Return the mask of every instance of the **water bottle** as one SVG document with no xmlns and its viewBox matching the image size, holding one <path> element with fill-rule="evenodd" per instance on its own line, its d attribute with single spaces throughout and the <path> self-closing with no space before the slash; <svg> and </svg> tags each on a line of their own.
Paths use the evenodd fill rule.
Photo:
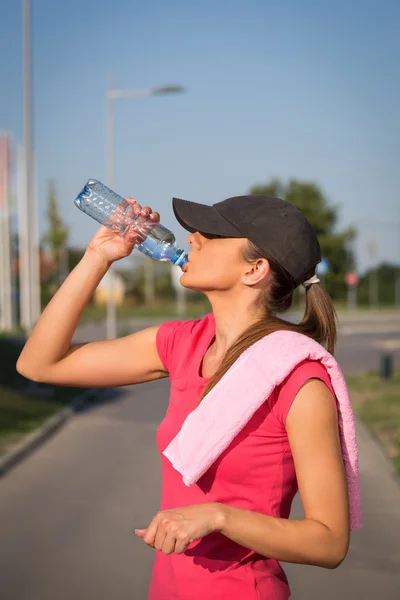
<svg viewBox="0 0 400 600">
<path fill-rule="evenodd" d="M 163 226 L 142 215 L 137 215 L 133 213 L 131 204 L 99 181 L 90 178 L 74 201 L 75 206 L 102 224 L 124 237 L 128 232 L 137 231 L 146 239 L 134 248 L 154 260 L 165 261 L 169 260 L 174 264 L 182 268 L 188 260 L 187 254 L 177 246 L 174 234 Z"/>
</svg>

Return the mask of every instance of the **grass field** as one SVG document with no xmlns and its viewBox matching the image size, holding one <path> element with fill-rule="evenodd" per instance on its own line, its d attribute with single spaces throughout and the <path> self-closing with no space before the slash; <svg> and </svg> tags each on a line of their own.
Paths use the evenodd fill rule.
<svg viewBox="0 0 400 600">
<path fill-rule="evenodd" d="M 45 398 L 34 398 L 22 393 L 16 392 L 12 390 L 4 388 L 0 388 L 0 456 L 6 452 L 17 443 L 26 435 L 38 427 L 48 418 L 58 411 L 63 406 L 62 402 L 53 400 L 50 402 Z"/>
<path fill-rule="evenodd" d="M 352 405 L 356 414 L 366 425 L 374 436 L 380 441 L 389 457 L 394 461 L 398 475 L 400 476 L 400 372 L 396 372 L 391 380 L 383 380 L 378 373 L 371 373 L 346 377 L 351 396 Z"/>
<path fill-rule="evenodd" d="M 16 371 L 15 365 L 22 348 L 22 344 L 5 340 L 0 338 L 0 455 L 4 453 L 30 433 L 64 406 L 72 402 L 85 389 L 81 388 L 60 386 L 52 386 L 44 384 L 35 384 L 26 379 Z"/>
</svg>

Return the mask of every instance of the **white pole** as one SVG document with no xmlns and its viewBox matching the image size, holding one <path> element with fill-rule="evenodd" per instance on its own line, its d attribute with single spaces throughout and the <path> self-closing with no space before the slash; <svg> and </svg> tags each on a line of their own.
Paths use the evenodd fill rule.
<svg viewBox="0 0 400 600">
<path fill-rule="evenodd" d="M 107 184 L 112 190 L 114 183 L 114 129 L 113 106 L 113 100 L 110 94 L 111 82 L 110 80 L 106 96 L 106 162 Z M 117 336 L 117 326 L 114 283 L 114 271 L 110 266 L 108 279 L 109 283 L 107 290 L 106 331 L 106 339 L 115 339 Z"/>
<path fill-rule="evenodd" d="M 177 267 L 171 263 L 171 282 L 173 287 L 175 291 L 175 313 L 178 318 L 181 319 L 186 315 L 186 288 L 181 285 L 180 281 L 182 274 L 181 268 Z"/>
<path fill-rule="evenodd" d="M 353 310 L 357 309 L 357 285 L 352 286 L 348 285 L 347 288 L 347 303 L 348 309 Z"/>
<path fill-rule="evenodd" d="M 16 188 L 16 162 L 17 158 L 16 153 L 16 145 L 13 138 L 12 140 L 10 136 L 9 141 L 10 152 L 11 158 L 10 183 L 9 187 L 10 191 L 10 199 L 11 201 L 9 206 L 10 214 L 10 257 L 11 297 L 11 327 L 13 331 L 17 326 L 18 307 L 17 306 L 17 242 L 16 237 L 17 233 L 16 224 L 17 226 Z"/>
<path fill-rule="evenodd" d="M 30 4 L 29 0 L 23 0 L 23 7 L 24 71 L 23 94 L 24 128 L 24 203 L 25 217 L 23 223 L 22 234 L 23 242 L 23 254 L 21 254 L 21 267 L 24 272 L 23 279 L 26 285 L 20 292 L 26 296 L 25 300 L 25 311 L 23 325 L 26 329 L 29 336 L 32 330 L 32 275 L 30 265 L 31 238 L 32 232 L 30 227 L 31 219 L 31 208 L 29 200 L 29 193 L 32 188 L 31 181 L 31 83 L 30 63 L 31 61 L 30 50 Z"/>
<path fill-rule="evenodd" d="M 19 281 L 20 295 L 19 299 L 20 307 L 20 324 L 28 330 L 30 307 L 29 278 L 29 266 L 28 261 L 29 249 L 27 236 L 28 222 L 28 215 L 25 176 L 25 166 L 24 149 L 20 143 L 17 149 L 17 175 L 16 179 L 18 222 L 19 252 Z"/>
<path fill-rule="evenodd" d="M 395 305 L 396 307 L 400 307 L 400 272 L 398 271 L 395 278 Z M 400 223 L 398 223 L 397 226 L 397 237 L 398 251 L 397 256 L 400 257 Z M 397 264 L 397 269 L 399 269 L 399 267 Z"/>
<path fill-rule="evenodd" d="M 36 172 L 33 168 L 32 175 L 32 179 L 33 185 L 31 198 L 32 214 L 32 223 L 31 221 L 32 235 L 31 265 L 32 273 L 32 301 L 33 323 L 36 323 L 41 314 L 41 295 L 40 272 L 40 258 L 39 235 L 38 212 L 38 190 Z M 35 153 L 33 153 L 33 164 L 35 164 Z"/>
<path fill-rule="evenodd" d="M 180 93 L 184 91 L 183 87 L 179 85 L 170 85 L 160 86 L 153 88 L 135 89 L 113 90 L 112 85 L 111 78 L 109 78 L 106 96 L 106 166 L 107 184 L 112 190 L 114 183 L 114 130 L 113 107 L 112 102 L 117 99 L 176 93 Z M 117 328 L 116 311 L 114 293 L 114 277 L 111 276 L 107 304 L 106 327 L 107 335 L 107 339 L 113 339 L 117 337 Z M 154 263 L 148 267 L 145 260 L 145 291 L 147 295 L 147 299 L 151 299 L 155 297 L 154 270 Z M 113 275 L 112 269 L 109 269 L 110 274 Z"/>
<path fill-rule="evenodd" d="M 0 271 L 1 275 L 0 280 L 0 329 L 7 330 L 12 330 L 12 296 L 11 273 L 10 217 L 9 210 L 9 176 L 10 154 L 10 143 L 8 135 L 4 134 L 1 140 L 0 167 L 2 170 L 2 174 L 0 178 L 1 187 L 0 194 L 0 202 L 1 206 L 0 213 L 1 230 L 0 249 Z"/>
<path fill-rule="evenodd" d="M 30 0 L 23 0 L 24 60 L 24 83 L 23 88 L 24 96 L 23 100 L 24 116 L 24 148 L 25 170 L 26 220 L 26 228 L 23 235 L 26 240 L 24 256 L 21 257 L 23 266 L 27 271 L 26 279 L 28 290 L 23 292 L 28 294 L 26 319 L 24 325 L 29 335 L 40 315 L 40 296 L 39 263 L 37 236 L 37 220 L 35 200 L 35 188 L 33 172 L 32 145 L 32 121 L 31 84 L 31 25 Z"/>
<path fill-rule="evenodd" d="M 176 306 L 177 314 L 178 318 L 182 319 L 185 316 L 186 312 L 186 296 L 185 287 L 184 289 L 183 286 L 177 291 L 177 301 Z"/>
<path fill-rule="evenodd" d="M 0 330 L 4 330 L 6 327 L 5 306 L 6 302 L 5 291 L 5 272 L 6 268 L 5 261 L 5 237 L 4 233 L 5 223 L 5 206 L 6 202 L 7 170 L 6 166 L 7 162 L 7 144 L 5 135 L 1 135 L 0 140 Z"/>
<path fill-rule="evenodd" d="M 155 301 L 155 281 L 154 260 L 149 257 L 144 257 L 144 289 L 145 301 L 150 304 Z"/>
</svg>

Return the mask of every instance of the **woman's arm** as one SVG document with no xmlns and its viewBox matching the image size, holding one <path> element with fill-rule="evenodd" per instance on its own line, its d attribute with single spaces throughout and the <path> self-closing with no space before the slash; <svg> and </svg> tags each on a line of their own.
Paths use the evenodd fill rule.
<svg viewBox="0 0 400 600">
<path fill-rule="evenodd" d="M 277 518 L 220 504 L 215 506 L 218 513 L 217 529 L 230 539 L 262 555 L 281 561 L 314 565 L 329 568 L 336 568 L 344 560 L 348 549 L 350 533 L 347 482 L 342 458 L 338 428 L 337 411 L 334 398 L 325 384 L 319 380 L 309 380 L 298 393 L 289 411 L 286 422 L 289 440 L 294 460 L 299 490 L 304 510 L 304 520 L 290 520 Z"/>
<path fill-rule="evenodd" d="M 78 264 L 72 271 L 47 305 L 24 346 L 17 363 L 17 370 L 25 376 L 34 379 L 37 373 L 39 374 L 43 368 L 53 364 L 62 359 L 70 347 L 71 340 L 83 311 L 110 266 L 98 252 L 88 249 Z"/>
<path fill-rule="evenodd" d="M 96 251 L 87 251 L 79 263 L 70 274 L 46 307 L 23 349 L 17 362 L 17 371 L 27 378 L 43 383 L 60 385 L 90 387 L 107 387 L 129 385 L 145 382 L 169 376 L 158 354 L 156 341 L 158 326 L 150 327 L 121 338 L 69 345 L 82 312 L 109 266 Z"/>
<path fill-rule="evenodd" d="M 72 338 L 83 311 L 105 274 L 114 262 L 130 255 L 136 244 L 143 240 L 142 233 L 134 228 L 124 237 L 102 225 L 95 234 L 81 260 L 68 276 L 44 310 L 23 348 L 16 365 L 17 371 L 27 378 L 37 381 L 65 385 L 102 386 L 125 385 L 129 383 L 136 383 L 166 376 L 164 367 L 157 354 L 155 341 L 156 329 L 150 328 L 137 335 L 128 336 L 122 340 L 110 340 L 70 346 Z M 133 198 L 127 198 L 133 214 L 152 219 L 155 223 L 159 222 L 159 214 L 151 210 L 149 206 L 142 208 Z M 131 360 L 132 352 L 138 348 L 141 350 L 142 364 L 138 359 Z"/>
</svg>

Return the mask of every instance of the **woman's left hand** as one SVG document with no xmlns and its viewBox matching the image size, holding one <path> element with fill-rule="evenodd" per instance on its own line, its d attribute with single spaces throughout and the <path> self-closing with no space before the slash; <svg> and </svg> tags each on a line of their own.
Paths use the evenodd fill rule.
<svg viewBox="0 0 400 600">
<path fill-rule="evenodd" d="M 161 511 L 153 518 L 147 529 L 136 529 L 135 534 L 142 538 L 146 544 L 168 555 L 173 552 L 180 554 L 186 551 L 190 543 L 196 540 L 200 539 L 213 532 L 221 529 L 221 523 L 223 516 L 222 510 L 222 505 L 218 503 L 205 503 Z"/>
</svg>

